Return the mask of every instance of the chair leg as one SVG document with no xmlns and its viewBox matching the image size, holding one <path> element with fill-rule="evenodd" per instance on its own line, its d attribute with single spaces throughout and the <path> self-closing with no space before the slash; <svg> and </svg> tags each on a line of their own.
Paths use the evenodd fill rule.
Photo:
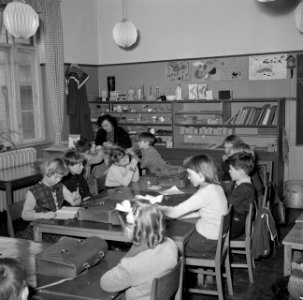
<svg viewBox="0 0 303 300">
<path fill-rule="evenodd" d="M 230 263 L 230 259 L 229 254 L 228 252 L 226 257 L 225 264 L 225 268 L 227 283 L 228 291 L 229 295 L 233 296 L 233 287 L 231 274 Z"/>
<path fill-rule="evenodd" d="M 249 250 L 246 250 L 246 257 L 248 270 L 249 276 L 249 280 L 252 284 L 254 281 L 253 275 L 252 262 L 252 258 L 251 254 Z"/>
<path fill-rule="evenodd" d="M 221 266 L 216 266 L 215 270 L 216 276 L 216 285 L 217 283 L 218 296 L 219 300 L 224 300 L 224 296 L 223 292 L 222 281 Z"/>
</svg>

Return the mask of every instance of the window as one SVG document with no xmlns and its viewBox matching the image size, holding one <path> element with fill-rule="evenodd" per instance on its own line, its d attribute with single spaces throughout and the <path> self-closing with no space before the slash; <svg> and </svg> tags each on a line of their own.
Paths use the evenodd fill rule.
<svg viewBox="0 0 303 300">
<path fill-rule="evenodd" d="M 41 141 L 45 139 L 43 110 L 42 103 L 40 77 L 40 70 L 38 52 L 38 48 L 34 44 L 33 39 L 15 39 L 8 34 L 3 27 L 0 38 L 0 132 L 5 131 L 12 131 L 17 133 L 13 135 L 16 145 L 22 145 Z"/>
</svg>

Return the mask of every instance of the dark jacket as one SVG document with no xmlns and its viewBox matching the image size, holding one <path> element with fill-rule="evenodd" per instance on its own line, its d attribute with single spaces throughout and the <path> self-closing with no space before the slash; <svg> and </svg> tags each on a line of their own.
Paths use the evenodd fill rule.
<svg viewBox="0 0 303 300">
<path fill-rule="evenodd" d="M 82 174 L 76 175 L 78 174 L 73 175 L 70 173 L 61 180 L 62 184 L 71 192 L 75 192 L 79 187 L 79 192 L 82 198 L 90 197 L 92 196 L 89 190 L 88 184 Z"/>
<path fill-rule="evenodd" d="M 114 143 L 126 149 L 132 147 L 132 142 L 128 134 L 123 128 L 118 126 L 114 130 Z M 97 133 L 95 141 L 96 146 L 100 145 L 104 145 L 102 144 L 107 141 L 106 136 L 107 135 L 106 131 L 101 128 L 100 128 Z"/>
</svg>

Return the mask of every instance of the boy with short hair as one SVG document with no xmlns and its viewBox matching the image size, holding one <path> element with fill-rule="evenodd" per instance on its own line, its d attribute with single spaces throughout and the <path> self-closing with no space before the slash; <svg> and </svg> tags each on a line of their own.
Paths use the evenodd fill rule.
<svg viewBox="0 0 303 300">
<path fill-rule="evenodd" d="M 167 165 L 167 164 L 163 159 L 160 154 L 153 146 L 156 140 L 154 135 L 148 132 L 144 132 L 139 135 L 138 141 L 138 145 L 141 151 L 142 156 L 141 163 L 141 167 L 142 169 L 146 168 L 149 172 L 150 173 L 155 174 L 157 169 Z"/>
<path fill-rule="evenodd" d="M 246 218 L 249 212 L 249 208 L 250 204 L 254 204 L 256 199 L 256 192 L 249 175 L 254 167 L 254 159 L 251 153 L 241 152 L 234 154 L 228 158 L 227 162 L 229 166 L 229 171 L 231 178 L 234 182 L 234 186 L 228 198 L 229 203 L 233 205 L 233 217 L 231 227 L 231 238 L 233 239 L 238 237 L 245 233 Z"/>
<path fill-rule="evenodd" d="M 71 150 L 65 153 L 64 160 L 69 170 L 69 174 L 62 178 L 62 183 L 71 193 L 76 192 L 78 193 L 82 200 L 86 200 L 92 196 L 89 190 L 89 187 L 83 175 L 84 165 L 86 161 L 85 157 L 79 151 Z"/>
<path fill-rule="evenodd" d="M 184 168 L 180 166 L 174 166 L 170 165 L 165 161 L 163 159 L 157 149 L 153 147 L 156 139 L 154 135 L 149 132 L 144 132 L 139 135 L 137 143 L 141 151 L 142 157 L 140 161 L 142 169 L 146 168 L 150 174 L 154 174 L 160 177 L 173 176 L 185 173 L 186 172 Z"/>
</svg>

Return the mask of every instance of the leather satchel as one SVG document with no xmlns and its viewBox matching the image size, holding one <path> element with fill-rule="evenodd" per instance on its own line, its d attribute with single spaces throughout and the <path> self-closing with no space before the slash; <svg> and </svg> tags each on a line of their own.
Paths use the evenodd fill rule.
<svg viewBox="0 0 303 300">
<path fill-rule="evenodd" d="M 73 278 L 83 271 L 98 263 L 105 255 L 108 249 L 106 241 L 99 237 L 93 236 L 83 240 L 70 237 L 63 237 L 56 243 L 46 249 L 36 256 L 36 270 L 37 276 L 44 275 L 61 278 Z"/>
<path fill-rule="evenodd" d="M 78 215 L 77 216 L 78 220 L 92 221 L 95 222 L 108 223 L 114 225 L 120 225 L 119 213 L 115 208 L 117 203 L 122 202 L 118 200 L 109 199 L 105 199 L 107 200 L 101 201 L 97 204 L 82 208 L 78 211 Z"/>
</svg>

